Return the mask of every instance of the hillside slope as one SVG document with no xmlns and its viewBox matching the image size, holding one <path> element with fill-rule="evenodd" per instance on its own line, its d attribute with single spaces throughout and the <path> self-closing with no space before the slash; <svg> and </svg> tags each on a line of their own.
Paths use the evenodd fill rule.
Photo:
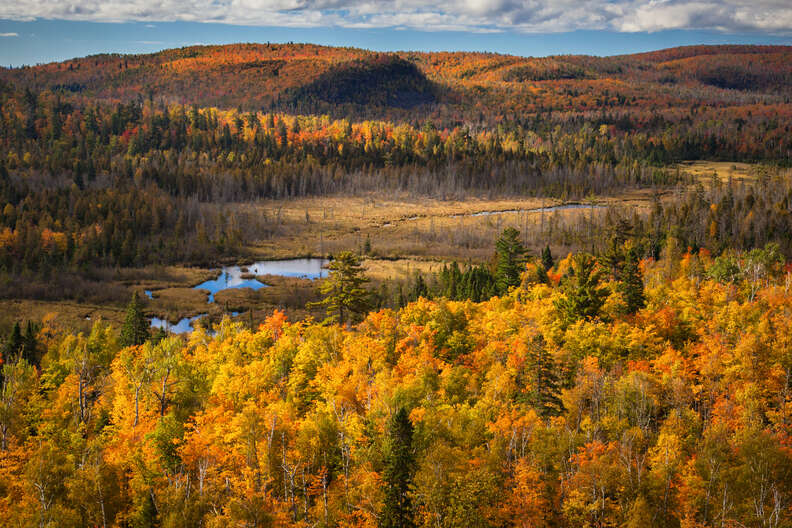
<svg viewBox="0 0 792 528">
<path fill-rule="evenodd" d="M 336 48 L 305 44 L 237 44 L 222 46 L 197 46 L 144 55 L 98 55 L 61 62 L 13 69 L 0 69 L 0 79 L 37 91 L 54 90 L 79 98 L 127 101 L 150 97 L 167 102 L 233 108 L 311 112 L 372 114 L 382 116 L 392 112 L 402 118 L 424 119 L 429 114 L 470 118 L 470 110 L 477 110 L 485 119 L 521 112 L 584 111 L 617 107 L 684 107 L 703 104 L 722 106 L 750 102 L 787 102 L 792 91 L 792 47 L 770 46 L 698 46 L 611 57 L 567 56 L 536 58 L 483 53 L 454 52 L 382 54 L 354 48 Z"/>
</svg>

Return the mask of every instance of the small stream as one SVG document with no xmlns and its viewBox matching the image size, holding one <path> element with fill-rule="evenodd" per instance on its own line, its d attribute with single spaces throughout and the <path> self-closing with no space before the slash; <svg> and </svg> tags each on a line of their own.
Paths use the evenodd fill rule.
<svg viewBox="0 0 792 528">
<path fill-rule="evenodd" d="M 566 210 L 585 209 L 603 209 L 607 206 L 600 204 L 581 204 L 573 203 L 554 206 L 543 207 L 527 209 L 514 209 L 491 211 L 483 211 L 472 213 L 459 214 L 451 215 L 450 218 L 477 217 L 505 214 L 551 212 Z"/>
</svg>

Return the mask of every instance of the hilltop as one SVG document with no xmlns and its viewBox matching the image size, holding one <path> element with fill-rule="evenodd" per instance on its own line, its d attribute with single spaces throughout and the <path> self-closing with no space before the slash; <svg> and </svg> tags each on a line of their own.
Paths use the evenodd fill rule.
<svg viewBox="0 0 792 528">
<path fill-rule="evenodd" d="M 489 122 L 508 114 L 558 111 L 625 110 L 683 108 L 700 105 L 727 106 L 738 104 L 788 102 L 792 86 L 792 46 L 694 46 L 612 57 L 575 56 L 527 57 L 471 52 L 411 52 L 379 53 L 360 49 L 329 47 L 307 44 L 235 44 L 220 46 L 195 46 L 143 55 L 106 54 L 29 67 L 0 70 L 0 80 L 37 91 L 54 90 L 84 100 L 130 101 L 145 98 L 190 105 L 299 113 L 326 113 L 355 117 L 393 117 L 418 120 L 431 116 L 449 119 L 474 116 Z"/>
</svg>

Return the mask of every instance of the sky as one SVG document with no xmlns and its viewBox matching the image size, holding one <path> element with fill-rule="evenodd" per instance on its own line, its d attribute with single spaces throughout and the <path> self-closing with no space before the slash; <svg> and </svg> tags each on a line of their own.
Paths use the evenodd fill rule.
<svg viewBox="0 0 792 528">
<path fill-rule="evenodd" d="M 736 43 L 792 45 L 792 0 L 515 0 L 258 0 L 0 0 L 0 66 L 16 66 L 63 60 L 98 53 L 146 53 L 179 46 L 241 42 L 302 42 L 359 47 L 383 51 L 408 50 L 452 50 L 485 51 L 531 56 L 558 54 L 608 55 L 638 52 L 683 45 Z"/>
</svg>

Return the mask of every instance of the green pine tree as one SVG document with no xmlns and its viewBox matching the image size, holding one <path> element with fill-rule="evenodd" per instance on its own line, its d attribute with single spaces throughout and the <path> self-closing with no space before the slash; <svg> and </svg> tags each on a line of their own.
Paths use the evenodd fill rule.
<svg viewBox="0 0 792 528">
<path fill-rule="evenodd" d="M 545 284 L 549 284 L 550 280 L 547 271 L 540 262 L 536 267 L 535 273 L 532 279 L 533 280 L 539 283 Z"/>
<path fill-rule="evenodd" d="M 563 410 L 563 405 L 560 396 L 560 383 L 558 375 L 558 366 L 549 352 L 546 348 L 544 338 L 540 335 L 533 339 L 528 348 L 528 360 L 530 376 L 530 390 L 528 396 L 529 402 L 535 409 L 539 415 L 545 418 L 552 416 L 558 416 Z"/>
<path fill-rule="evenodd" d="M 504 230 L 499 238 L 496 242 L 497 264 L 495 276 L 497 289 L 500 294 L 508 293 L 509 288 L 519 286 L 521 281 L 521 274 L 525 266 L 527 251 L 520 241 L 520 232 L 511 227 L 509 227 Z"/>
<path fill-rule="evenodd" d="M 342 324 L 352 322 L 369 309 L 370 293 L 362 286 L 369 281 L 364 275 L 360 260 L 353 252 L 343 251 L 328 266 L 330 272 L 328 278 L 320 284 L 320 293 L 324 295 L 324 300 L 314 303 L 309 303 L 308 307 L 324 307 L 327 314 L 326 321 Z"/>
<path fill-rule="evenodd" d="M 397 300 L 398 306 L 400 308 L 402 308 L 406 306 L 408 302 L 408 300 L 404 292 L 403 284 L 399 284 Z"/>
<path fill-rule="evenodd" d="M 414 515 L 410 493 L 411 489 L 415 463 L 412 443 L 413 429 L 406 410 L 402 407 L 392 418 L 389 425 L 389 434 L 384 474 L 385 493 L 384 504 L 379 520 L 379 527 L 384 528 L 411 528 L 415 526 Z"/>
<path fill-rule="evenodd" d="M 21 326 L 17 320 L 14 325 L 10 334 L 6 340 L 3 349 L 3 357 L 6 362 L 10 361 L 11 358 L 16 356 L 16 355 L 24 345 L 24 341 L 21 330 Z"/>
<path fill-rule="evenodd" d="M 549 246 L 546 246 L 541 253 L 541 264 L 545 271 L 549 271 L 554 265 L 554 260 Z"/>
<path fill-rule="evenodd" d="M 416 272 L 415 278 L 415 282 L 410 295 L 410 300 L 414 301 L 422 297 L 425 298 L 429 298 L 429 292 L 428 287 L 423 277 L 420 273 Z"/>
<path fill-rule="evenodd" d="M 609 274 L 614 280 L 620 280 L 620 274 L 625 262 L 626 256 L 623 243 L 614 237 L 610 241 L 608 247 L 605 252 L 601 255 L 600 260 L 602 264 Z"/>
<path fill-rule="evenodd" d="M 628 314 L 633 314 L 645 306 L 644 286 L 642 273 L 639 264 L 639 260 L 635 250 L 631 248 L 626 253 L 625 260 L 619 274 L 620 276 L 620 289 L 624 297 L 627 306 L 626 310 Z"/>
<path fill-rule="evenodd" d="M 37 339 L 37 335 L 39 331 L 39 325 L 29 320 L 27 323 L 25 332 L 22 338 L 22 357 L 31 365 L 38 365 L 40 359 L 39 354 L 39 347 Z"/>
<path fill-rule="evenodd" d="M 608 290 L 600 285 L 602 271 L 598 268 L 596 260 L 591 255 L 580 253 L 574 256 L 571 269 L 562 281 L 561 288 L 563 295 L 555 301 L 555 306 L 565 324 L 570 324 L 582 319 L 593 319 L 599 317 L 601 309 L 608 294 Z"/>
<path fill-rule="evenodd" d="M 142 308 L 137 292 L 134 292 L 131 300 L 127 307 L 125 321 L 121 329 L 121 345 L 125 347 L 127 346 L 140 345 L 146 342 L 150 336 L 149 334 L 150 326 L 143 313 Z"/>
</svg>

